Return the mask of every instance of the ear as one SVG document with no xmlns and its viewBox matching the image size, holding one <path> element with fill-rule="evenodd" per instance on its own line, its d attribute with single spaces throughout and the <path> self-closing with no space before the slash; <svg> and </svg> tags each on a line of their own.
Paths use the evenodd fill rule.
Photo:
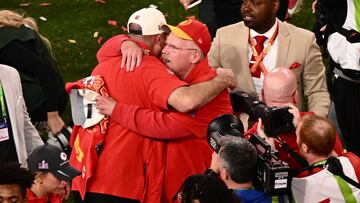
<svg viewBox="0 0 360 203">
<path fill-rule="evenodd" d="M 220 168 L 220 176 L 223 181 L 229 180 L 229 176 L 225 168 Z"/>
<path fill-rule="evenodd" d="M 190 57 L 190 61 L 192 64 L 196 64 L 200 62 L 202 58 L 201 53 L 198 52 L 200 51 L 194 51 L 195 53 L 190 56 L 191 58 Z"/>
<path fill-rule="evenodd" d="M 297 89 L 296 89 L 293 95 L 292 94 L 294 104 L 297 104 L 299 101 L 299 95 Z"/>
<path fill-rule="evenodd" d="M 309 149 L 307 145 L 305 143 L 301 143 L 301 150 L 304 152 L 308 153 Z"/>
<path fill-rule="evenodd" d="M 280 7 L 280 1 L 278 0 L 274 0 L 273 5 L 273 10 L 274 8 L 273 12 L 274 10 L 276 15 Z"/>
</svg>

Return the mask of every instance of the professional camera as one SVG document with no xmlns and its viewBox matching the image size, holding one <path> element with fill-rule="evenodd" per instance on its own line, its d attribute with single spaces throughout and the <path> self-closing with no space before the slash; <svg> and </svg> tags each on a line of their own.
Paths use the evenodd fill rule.
<svg viewBox="0 0 360 203">
<path fill-rule="evenodd" d="M 278 154 L 277 150 L 271 148 L 271 147 L 264 139 L 257 135 L 253 134 L 250 137 L 249 142 L 254 145 L 257 151 L 257 163 L 256 176 L 254 182 L 256 188 L 263 191 L 267 194 L 272 196 L 277 195 L 289 194 L 290 190 L 290 181 L 291 183 L 290 169 L 287 163 L 282 161 L 278 158 Z M 217 154 L 221 146 L 221 141 L 222 137 L 230 135 L 238 137 L 242 139 L 243 135 L 243 127 L 241 122 L 235 115 L 225 114 L 215 119 L 209 124 L 207 133 L 209 146 L 210 145 Z"/>
<path fill-rule="evenodd" d="M 55 146 L 63 151 L 68 155 L 70 154 L 70 151 L 71 149 L 69 145 L 69 142 L 72 131 L 72 128 L 70 127 L 63 127 L 61 131 L 56 135 L 54 136 L 50 131 L 48 134 L 48 138 L 47 143 L 51 145 Z"/>
<path fill-rule="evenodd" d="M 270 107 L 262 102 L 257 100 L 257 98 L 247 93 L 241 91 L 237 91 L 230 94 L 231 102 L 235 113 L 236 112 L 243 112 L 248 114 L 252 120 L 257 121 L 260 117 L 264 125 L 264 131 L 268 137 L 273 137 L 279 135 L 280 133 L 289 132 L 295 130 L 295 128 L 292 122 L 293 120 L 293 115 L 288 111 L 290 107 Z"/>
</svg>

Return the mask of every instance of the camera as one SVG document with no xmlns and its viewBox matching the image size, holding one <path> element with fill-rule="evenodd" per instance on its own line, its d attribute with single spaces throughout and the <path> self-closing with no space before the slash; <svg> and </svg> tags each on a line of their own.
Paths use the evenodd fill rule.
<svg viewBox="0 0 360 203">
<path fill-rule="evenodd" d="M 290 169 L 287 163 L 282 161 L 278 157 L 278 151 L 274 149 L 262 138 L 255 134 L 251 134 L 249 141 L 256 148 L 257 154 L 257 158 L 256 175 L 254 178 L 254 186 L 258 189 L 264 191 L 268 195 L 274 196 L 275 195 L 282 195 L 290 193 L 290 184 L 291 182 Z M 235 116 L 230 114 L 226 114 L 216 118 L 209 124 L 207 133 L 208 141 L 209 145 L 213 148 L 216 153 L 218 153 L 221 146 L 221 142 L 222 138 L 229 135 L 239 137 L 239 139 L 243 139 L 243 127 L 241 121 Z"/>
<path fill-rule="evenodd" d="M 63 127 L 61 131 L 56 135 L 54 136 L 50 131 L 48 134 L 48 138 L 47 143 L 51 145 L 55 146 L 63 151 L 68 155 L 70 155 L 71 147 L 70 149 L 69 142 L 72 131 L 72 128 L 70 127 Z"/>
<path fill-rule="evenodd" d="M 230 94 L 231 102 L 235 113 L 236 112 L 243 112 L 248 114 L 252 120 L 257 121 L 260 117 L 264 125 L 264 131 L 268 137 L 273 137 L 278 135 L 281 133 L 293 131 L 296 130 L 292 122 L 293 120 L 293 115 L 288 111 L 290 107 L 270 107 L 260 101 L 255 97 L 245 92 L 238 91 Z"/>
</svg>

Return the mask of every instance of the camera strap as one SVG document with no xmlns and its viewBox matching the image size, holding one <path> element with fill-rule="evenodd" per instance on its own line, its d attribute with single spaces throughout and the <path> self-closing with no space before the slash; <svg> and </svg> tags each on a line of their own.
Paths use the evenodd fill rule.
<svg viewBox="0 0 360 203">
<path fill-rule="evenodd" d="M 305 167 L 308 166 L 308 162 L 302 157 L 288 146 L 288 144 L 279 137 L 276 137 L 275 139 L 278 143 L 281 148 L 282 148 L 287 152 L 299 163 L 303 166 Z"/>
<path fill-rule="evenodd" d="M 344 174 L 343 169 L 341 163 L 339 159 L 333 156 L 330 156 L 328 159 L 313 165 L 296 170 L 293 174 L 293 177 L 297 176 L 299 174 L 305 171 L 308 171 L 309 174 L 313 174 L 320 171 L 324 169 L 326 169 L 331 173 L 334 175 L 341 177 L 343 180 L 355 187 L 359 189 L 360 189 L 360 184 L 354 180 Z"/>
</svg>

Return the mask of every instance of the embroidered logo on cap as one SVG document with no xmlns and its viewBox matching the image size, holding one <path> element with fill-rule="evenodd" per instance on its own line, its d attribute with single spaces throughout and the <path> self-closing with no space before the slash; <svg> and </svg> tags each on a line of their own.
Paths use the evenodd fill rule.
<svg viewBox="0 0 360 203">
<path fill-rule="evenodd" d="M 38 163 L 38 169 L 49 169 L 49 167 L 48 163 L 44 162 L 46 161 L 44 160 L 40 163 Z"/>
<path fill-rule="evenodd" d="M 67 159 L 67 155 L 63 152 L 61 152 L 60 155 L 61 160 L 66 161 Z"/>
</svg>

